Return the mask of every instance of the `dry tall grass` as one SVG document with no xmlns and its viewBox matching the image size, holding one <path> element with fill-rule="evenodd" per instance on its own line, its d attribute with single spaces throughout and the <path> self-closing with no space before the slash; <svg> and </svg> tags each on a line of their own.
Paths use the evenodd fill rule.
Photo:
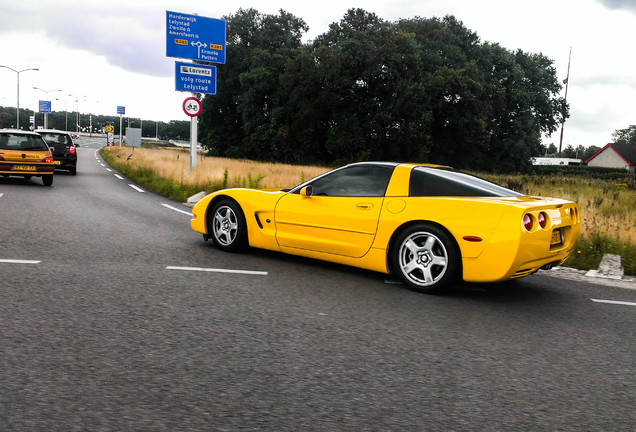
<svg viewBox="0 0 636 432">
<path fill-rule="evenodd" d="M 324 172 L 329 169 L 313 166 L 301 166 L 273 163 L 263 163 L 246 160 L 237 160 L 224 158 L 208 157 L 199 153 L 196 166 L 192 173 L 189 169 L 189 151 L 184 149 L 164 148 L 149 149 L 145 148 L 135 148 L 133 157 L 127 162 L 131 165 L 150 168 L 160 177 L 172 179 L 182 184 L 191 184 L 211 193 L 210 187 L 223 184 L 227 170 L 227 187 L 240 186 L 248 176 L 254 179 L 260 179 L 257 185 L 261 188 L 276 188 L 291 187 Z M 125 159 L 131 154 L 131 149 L 127 147 L 113 147 L 112 150 L 117 157 Z"/>
<path fill-rule="evenodd" d="M 523 175 L 513 175 L 501 176 L 479 173 L 480 176 L 528 195 L 557 197 L 576 201 L 579 205 L 582 218 L 582 239 L 598 234 L 618 240 L 621 244 L 636 246 L 636 190 L 628 188 L 626 184 L 617 184 L 607 181 L 577 177 L 571 178 L 558 176 L 546 177 Z M 134 152 L 134 157 L 125 163 L 141 167 L 150 168 L 156 175 L 173 180 L 182 185 L 194 185 L 200 190 L 211 192 L 222 187 L 247 186 L 246 181 L 248 177 L 256 181 L 258 188 L 276 188 L 291 187 L 328 170 L 328 168 L 312 166 L 299 166 L 209 157 L 199 154 L 196 169 L 190 174 L 188 154 L 188 150 L 159 148 L 155 149 L 137 148 Z M 121 160 L 125 160 L 132 151 L 128 147 L 115 147 L 111 150 Z"/>
</svg>

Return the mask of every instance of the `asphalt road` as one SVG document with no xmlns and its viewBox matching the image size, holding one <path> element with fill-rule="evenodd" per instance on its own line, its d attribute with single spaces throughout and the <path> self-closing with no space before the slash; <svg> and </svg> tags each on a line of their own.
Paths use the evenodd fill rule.
<svg viewBox="0 0 636 432">
<path fill-rule="evenodd" d="M 0 257 L 0 431 L 636 431 L 636 290 L 540 275 L 498 285 L 459 285 L 446 295 L 433 296 L 414 293 L 384 275 L 262 251 L 237 255 L 220 252 L 189 229 L 189 208 L 140 189 L 105 165 L 96 153 L 101 140 L 80 140 L 78 175 L 56 174 L 52 188 L 43 187 L 40 180 L 0 179 L 0 220 L 2 231 Z"/>
</svg>

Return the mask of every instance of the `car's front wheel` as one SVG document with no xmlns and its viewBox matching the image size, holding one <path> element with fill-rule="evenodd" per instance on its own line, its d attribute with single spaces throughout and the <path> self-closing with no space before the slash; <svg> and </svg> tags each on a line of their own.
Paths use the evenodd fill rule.
<svg viewBox="0 0 636 432">
<path fill-rule="evenodd" d="M 454 282 L 458 275 L 459 266 L 458 261 L 458 255 L 453 238 L 446 232 L 433 224 L 420 223 L 410 227 L 398 235 L 392 249 L 392 268 L 399 278 L 412 289 L 421 292 L 430 293 L 439 292 Z"/>
<path fill-rule="evenodd" d="M 244 215 L 242 210 L 236 202 L 228 199 L 224 199 L 215 204 L 209 218 L 208 225 L 208 230 L 215 244 L 219 249 L 230 252 L 238 251 L 244 248 L 247 243 L 247 229 Z"/>
</svg>

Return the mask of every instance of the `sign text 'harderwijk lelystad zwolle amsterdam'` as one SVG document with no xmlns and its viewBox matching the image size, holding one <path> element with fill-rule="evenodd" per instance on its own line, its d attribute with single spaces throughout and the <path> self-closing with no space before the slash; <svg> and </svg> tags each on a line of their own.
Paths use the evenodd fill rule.
<svg viewBox="0 0 636 432">
<path fill-rule="evenodd" d="M 174 12 L 166 11 L 166 27 L 167 31 L 166 56 L 172 57 L 225 64 L 226 40 L 226 22 L 222 20 Z"/>
</svg>

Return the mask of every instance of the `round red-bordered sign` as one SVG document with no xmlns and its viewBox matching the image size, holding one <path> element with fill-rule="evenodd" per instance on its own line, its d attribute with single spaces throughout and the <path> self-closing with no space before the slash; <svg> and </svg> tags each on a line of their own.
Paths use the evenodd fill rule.
<svg viewBox="0 0 636 432">
<path fill-rule="evenodd" d="M 202 105 L 200 101 L 195 97 L 189 97 L 184 100 L 183 105 L 183 109 L 186 114 L 191 117 L 196 117 L 201 113 Z"/>
</svg>

